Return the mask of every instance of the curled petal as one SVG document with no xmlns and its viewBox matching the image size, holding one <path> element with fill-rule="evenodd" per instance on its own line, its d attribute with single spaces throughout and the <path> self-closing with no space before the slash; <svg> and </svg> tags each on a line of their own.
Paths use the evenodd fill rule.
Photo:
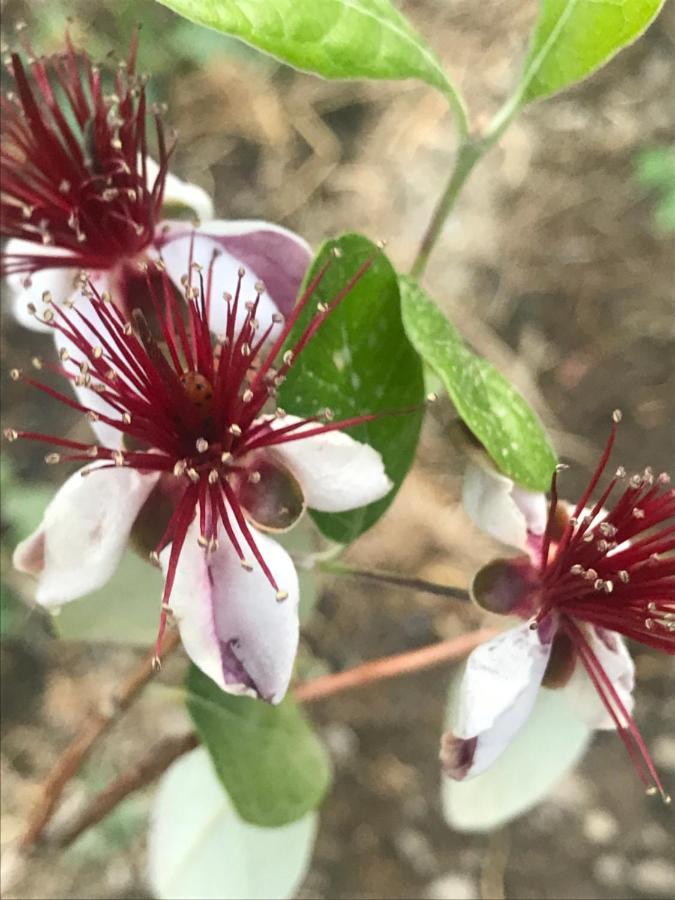
<svg viewBox="0 0 675 900">
<path fill-rule="evenodd" d="M 28 276 L 24 273 L 11 273 L 5 277 L 12 301 L 14 318 L 23 326 L 35 331 L 44 332 L 52 331 L 49 326 L 41 324 L 28 310 L 28 306 L 31 302 L 41 316 L 44 311 L 43 295 L 50 294 L 55 303 L 59 303 L 70 298 L 74 291 L 73 283 L 77 270 L 65 268 L 46 268 Z M 16 238 L 9 240 L 3 249 L 3 254 L 7 259 L 24 255 L 33 257 L 54 254 L 54 248 Z M 68 251 L 63 251 L 62 255 L 68 256 Z"/>
<path fill-rule="evenodd" d="M 76 472 L 63 484 L 45 511 L 41 524 L 36 531 L 17 546 L 13 558 L 14 567 L 38 578 L 36 601 L 44 606 L 57 605 L 78 598 L 98 589 L 107 582 L 116 569 L 126 548 L 131 528 L 138 513 L 158 479 L 156 474 L 141 474 L 129 468 L 100 468 L 101 463 L 96 463 Z"/>
<path fill-rule="evenodd" d="M 499 759 L 486 771 L 476 777 L 461 781 L 445 778 L 442 785 L 442 803 L 444 816 L 449 825 L 458 831 L 469 832 L 484 832 L 500 827 L 545 799 L 568 770 L 577 762 L 590 741 L 591 731 L 574 713 L 565 701 L 562 691 L 543 688 L 539 693 L 532 713 L 525 724 Z M 459 684 L 455 680 L 451 690 L 452 696 L 457 694 Z"/>
<path fill-rule="evenodd" d="M 585 631 L 586 638 L 591 649 L 610 680 L 627 712 L 631 714 L 634 704 L 633 692 L 635 680 L 635 669 L 633 661 L 622 637 L 614 632 L 589 626 Z M 611 730 L 615 728 L 615 723 L 581 662 L 577 659 L 572 676 L 562 692 L 567 702 L 575 714 L 591 728 L 602 730 Z"/>
<path fill-rule="evenodd" d="M 335 430 L 316 435 L 308 438 L 275 445 L 268 451 L 274 455 L 294 474 L 301 486 L 308 506 L 319 511 L 328 512 L 342 512 L 363 506 L 380 499 L 390 491 L 393 485 L 386 474 L 382 458 L 378 452 L 369 445 L 355 440 L 343 432 Z M 271 426 L 285 427 L 299 421 L 296 417 L 288 415 Z M 317 427 L 311 423 L 304 427 L 309 428 Z"/>
<path fill-rule="evenodd" d="M 472 462 L 468 465 L 463 484 L 463 501 L 466 511 L 478 527 L 502 543 L 524 550 L 530 549 L 531 542 L 527 539 L 540 536 L 545 532 L 547 513 L 546 498 L 544 494 L 527 490 L 516 485 L 512 480 L 493 469 Z"/>
<path fill-rule="evenodd" d="M 312 256 L 309 244 L 292 232 L 268 223 L 257 221 L 231 221 L 215 220 L 201 225 L 196 231 L 177 225 L 169 231 L 161 246 L 161 253 L 170 277 L 178 286 L 185 271 L 191 245 L 193 260 L 201 265 L 206 273 L 214 255 L 213 284 L 227 286 L 228 291 L 236 284 L 239 269 L 243 268 L 241 320 L 245 312 L 243 302 L 255 300 L 256 284 L 262 282 L 266 290 L 260 301 L 257 317 L 263 327 L 268 327 L 273 313 L 278 312 L 285 316 L 290 315 Z M 216 293 L 210 312 L 210 327 L 214 333 L 224 332 L 226 315 L 222 294 Z"/>
<path fill-rule="evenodd" d="M 506 631 L 474 650 L 468 658 L 461 686 L 456 718 L 442 738 L 441 758 L 445 771 L 450 777 L 459 780 L 477 775 L 489 768 L 504 751 L 527 720 L 534 706 L 551 650 L 551 644 L 542 640 L 539 632 L 526 624 Z"/>
<path fill-rule="evenodd" d="M 291 559 L 283 548 L 272 539 L 250 528 L 259 549 L 277 583 L 287 596 L 281 602 L 255 559 L 251 561 L 252 571 L 244 569 L 229 540 L 223 538 L 218 549 L 209 553 L 198 544 L 199 528 L 196 519 L 190 527 L 180 555 L 170 599 L 170 606 L 178 623 L 185 650 L 198 667 L 228 693 L 256 696 L 274 703 L 280 702 L 286 692 L 291 675 L 299 637 L 298 613 L 299 591 L 297 575 Z M 170 550 L 169 546 L 159 556 L 165 573 L 169 562 Z M 246 545 L 234 522 L 233 528 L 238 539 Z"/>
</svg>

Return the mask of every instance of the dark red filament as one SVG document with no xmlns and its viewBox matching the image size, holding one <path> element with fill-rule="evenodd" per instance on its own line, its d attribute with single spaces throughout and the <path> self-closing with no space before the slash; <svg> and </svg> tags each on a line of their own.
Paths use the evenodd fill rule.
<svg viewBox="0 0 675 900">
<path fill-rule="evenodd" d="M 67 34 L 65 51 L 58 55 L 35 59 L 27 42 L 28 65 L 18 53 L 12 53 L 8 67 L 15 89 L 2 97 L 2 123 L 0 231 L 3 237 L 17 238 L 41 245 L 39 253 L 4 256 L 1 273 L 30 273 L 49 267 L 108 269 L 121 259 L 135 256 L 151 242 L 159 218 L 170 153 L 158 112 L 154 112 L 159 170 L 152 184 L 148 186 L 146 117 L 147 113 L 144 80 L 136 74 L 137 36 L 133 39 L 127 61 L 119 64 L 111 91 L 105 92 L 101 74 L 86 52 L 76 49 Z"/>
<path fill-rule="evenodd" d="M 669 654 L 675 654 L 675 492 L 666 473 L 656 476 L 648 468 L 641 474 L 628 477 L 622 468 L 617 471 L 595 501 L 591 499 L 607 467 L 616 435 L 616 424 L 620 417 L 615 414 L 613 427 L 599 464 L 556 545 L 551 540 L 557 509 L 557 474 L 553 478 L 548 522 L 544 537 L 538 594 L 540 602 L 536 623 L 553 613 L 557 616 L 561 628 L 572 640 L 577 654 L 612 718 L 643 781 L 668 799 L 638 729 L 594 651 L 583 626 L 594 628 L 601 639 L 604 632 L 615 632 Z M 624 488 L 611 500 L 621 484 Z"/>
</svg>

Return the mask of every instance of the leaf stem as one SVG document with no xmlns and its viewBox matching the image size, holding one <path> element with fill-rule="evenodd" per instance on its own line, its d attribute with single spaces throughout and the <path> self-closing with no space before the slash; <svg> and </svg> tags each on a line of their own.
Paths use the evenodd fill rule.
<svg viewBox="0 0 675 900">
<path fill-rule="evenodd" d="M 454 586 L 444 585 L 422 579 L 403 576 L 393 572 L 356 567 L 344 562 L 331 560 L 321 562 L 319 566 L 320 570 L 330 574 L 341 576 L 348 576 L 371 580 L 393 585 L 397 587 L 424 592 L 470 603 L 471 598 L 469 592 L 465 589 Z"/>
<path fill-rule="evenodd" d="M 468 122 L 464 108 L 460 107 L 462 118 L 453 103 L 453 109 L 460 134 L 460 142 L 446 187 L 438 202 L 423 238 L 411 269 L 411 275 L 418 280 L 423 276 L 428 261 L 444 225 L 473 169 L 480 159 L 496 144 L 507 129 L 522 105 L 523 87 L 509 97 L 495 115 L 481 136 L 477 138 L 471 137 L 468 132 Z"/>
<path fill-rule="evenodd" d="M 422 240 L 411 269 L 411 274 L 415 279 L 420 279 L 426 268 L 430 256 L 439 237 L 446 220 L 453 209 L 460 193 L 472 170 L 485 151 L 482 143 L 465 136 L 461 141 L 456 154 L 453 167 L 445 189 L 437 204 Z"/>
<path fill-rule="evenodd" d="M 483 628 L 460 636 L 414 650 L 385 657 L 364 663 L 348 670 L 319 677 L 297 686 L 292 694 L 301 703 L 312 703 L 346 691 L 360 688 L 376 682 L 431 668 L 465 656 L 477 646 L 495 635 L 495 629 Z M 82 833 L 102 820 L 126 797 L 149 784 L 161 775 L 173 762 L 199 745 L 199 740 L 193 732 L 177 738 L 167 738 L 156 746 L 133 768 L 114 779 L 107 787 L 97 794 L 77 817 L 56 839 L 56 844 L 62 849 L 71 845 Z"/>
</svg>

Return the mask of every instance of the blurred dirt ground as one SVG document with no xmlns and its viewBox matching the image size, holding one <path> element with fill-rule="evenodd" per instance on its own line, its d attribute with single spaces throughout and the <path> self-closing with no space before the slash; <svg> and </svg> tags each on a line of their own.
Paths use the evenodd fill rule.
<svg viewBox="0 0 675 900">
<path fill-rule="evenodd" d="M 574 465 L 563 482 L 570 497 L 583 483 L 606 436 L 611 410 L 620 406 L 624 413 L 616 457 L 628 468 L 673 469 L 675 308 L 673 240 L 654 229 L 654 202 L 634 178 L 637 152 L 675 141 L 675 8 L 670 4 L 646 36 L 584 85 L 527 111 L 476 171 L 431 260 L 425 283 L 474 345 L 519 384 L 547 422 L 563 456 Z M 546 802 L 496 837 L 456 835 L 444 825 L 439 807 L 437 747 L 449 671 L 440 668 L 333 699 L 311 709 L 334 756 L 337 781 L 322 811 L 322 825 L 312 868 L 300 895 L 305 898 L 413 898 L 468 900 L 480 896 L 525 898 L 663 898 L 675 895 L 672 811 L 645 797 L 617 736 L 601 734 L 577 769 Z M 330 83 L 296 73 L 223 42 L 203 44 L 209 61 L 198 69 L 204 34 L 186 25 L 179 55 L 159 63 L 158 95 L 167 101 L 180 138 L 175 172 L 214 191 L 220 216 L 270 219 L 296 229 L 314 243 L 345 229 L 388 240 L 388 253 L 401 270 L 409 266 L 447 170 L 454 132 L 442 98 L 417 83 Z M 130 800 L 118 814 L 63 855 L 44 853 L 22 867 L 12 851 L 42 779 L 85 716 L 117 683 L 139 654 L 35 639 L 3 645 L 2 877 L 5 897 L 149 897 L 144 874 L 144 823 L 151 791 Z M 427 418 L 417 464 L 388 515 L 351 551 L 355 560 L 463 585 L 494 548 L 471 527 L 458 504 L 463 464 L 449 441 L 451 405 L 441 401 Z M 459 633 L 474 621 L 435 598 L 335 580 L 326 584 L 306 641 L 334 670 Z M 402 4 L 465 91 L 477 121 L 489 116 L 511 85 L 536 6 L 533 0 L 421 0 Z M 148 698 L 119 725 L 67 796 L 61 818 L 156 740 L 158 730 L 181 729 L 181 720 Z M 675 788 L 675 700 L 672 665 L 638 648 L 637 721 L 672 792 Z M 139 55 L 159 54 L 155 28 L 169 41 L 176 25 L 173 15 L 155 5 L 123 3 L 124 16 L 113 16 L 110 4 L 80 2 L 67 9 L 103 45 L 122 47 L 119 36 L 148 15 Z M 35 0 L 29 8 L 3 3 L 5 36 L 21 14 L 35 30 L 48 19 L 57 36 L 66 17 L 62 7 Z M 5 316 L 3 338 L 4 372 L 49 342 L 19 331 Z M 58 416 L 25 393 L 3 385 L 4 419 Z M 46 478 L 39 449 L 17 445 L 6 451 L 23 476 Z"/>
</svg>

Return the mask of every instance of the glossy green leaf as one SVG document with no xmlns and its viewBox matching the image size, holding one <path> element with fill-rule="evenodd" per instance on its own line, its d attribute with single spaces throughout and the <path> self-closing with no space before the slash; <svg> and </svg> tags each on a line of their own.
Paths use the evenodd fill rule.
<svg viewBox="0 0 675 900">
<path fill-rule="evenodd" d="M 306 278 L 310 281 L 327 259 L 333 259 L 317 291 L 317 300 L 331 301 L 365 261 L 372 260 L 371 266 L 317 332 L 299 356 L 279 392 L 279 404 L 289 412 L 299 415 L 314 415 L 329 407 L 337 420 L 372 413 L 388 413 L 413 407 L 420 409 L 403 415 L 383 415 L 381 419 L 349 429 L 351 436 L 372 446 L 382 455 L 387 474 L 394 483 L 392 491 L 378 502 L 341 514 L 312 513 L 323 534 L 339 543 L 348 544 L 378 520 L 392 501 L 413 460 L 419 436 L 424 396 L 424 383 L 421 362 L 407 338 L 402 324 L 398 280 L 392 266 L 379 248 L 362 235 L 348 234 L 323 245 Z M 289 340 L 289 346 L 316 313 L 316 303 L 310 302 Z M 342 254 L 337 258 L 331 258 L 336 248 Z"/>
<path fill-rule="evenodd" d="M 217 773 L 239 814 L 245 821 L 261 826 L 272 827 L 294 822 L 319 805 L 330 783 L 331 773 L 329 761 L 321 744 L 296 703 L 290 696 L 275 707 L 259 700 L 228 695 L 193 665 L 187 677 L 187 706 L 201 740 L 210 753 Z"/>
<path fill-rule="evenodd" d="M 407 332 L 414 346 L 428 365 L 438 373 L 462 420 L 483 445 L 501 471 L 526 488 L 543 491 L 549 488 L 556 457 L 541 422 L 520 394 L 489 362 L 469 349 L 456 329 L 440 311 L 428 295 L 409 277 L 400 278 L 403 315 Z"/>
<path fill-rule="evenodd" d="M 389 0 L 247 0 L 159 0 L 166 6 L 194 22 L 237 37 L 259 49 L 299 69 L 309 71 L 327 78 L 358 78 L 389 79 L 418 78 L 459 101 L 438 60 L 428 46 Z"/>
<path fill-rule="evenodd" d="M 317 828 L 317 813 L 307 813 L 297 821 L 280 827 L 262 828 L 241 820 L 218 779 L 206 750 L 200 747 L 174 763 L 162 778 L 152 809 L 148 846 L 148 871 L 153 894 L 161 900 L 240 900 L 288 899 L 295 896 L 309 866 Z"/>
<path fill-rule="evenodd" d="M 484 832 L 500 827 L 544 800 L 584 753 L 591 739 L 591 730 L 577 717 L 564 696 L 564 691 L 541 688 L 530 717 L 511 743 L 491 767 L 481 774 L 463 781 L 455 781 L 443 775 L 441 791 L 444 818 L 453 829 L 466 832 Z M 453 678 L 445 725 L 452 728 L 463 668 Z"/>
<path fill-rule="evenodd" d="M 536 24 L 518 91 L 520 103 L 527 103 L 553 94 L 585 78 L 613 57 L 616 53 L 639 37 L 654 19 L 663 5 L 664 0 L 542 0 L 540 14 Z"/>
</svg>

